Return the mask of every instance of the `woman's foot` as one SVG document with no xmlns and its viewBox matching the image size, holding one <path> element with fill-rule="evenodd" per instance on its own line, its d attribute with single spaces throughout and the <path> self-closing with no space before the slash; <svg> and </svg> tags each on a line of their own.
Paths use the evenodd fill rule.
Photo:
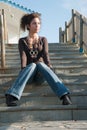
<svg viewBox="0 0 87 130">
<path fill-rule="evenodd" d="M 14 102 L 18 99 L 13 96 L 8 94 L 5 95 L 6 99 L 6 102 L 7 106 L 17 106 L 16 102 Z"/>
<path fill-rule="evenodd" d="M 61 99 L 63 100 L 62 103 L 64 105 L 71 105 L 72 104 L 71 99 L 69 94 L 64 95 Z"/>
</svg>

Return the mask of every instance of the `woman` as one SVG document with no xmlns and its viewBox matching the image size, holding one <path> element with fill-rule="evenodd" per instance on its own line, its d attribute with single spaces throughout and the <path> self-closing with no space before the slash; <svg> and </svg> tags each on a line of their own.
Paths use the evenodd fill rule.
<svg viewBox="0 0 87 130">
<path fill-rule="evenodd" d="M 65 105 L 71 104 L 71 100 L 69 95 L 69 91 L 65 86 L 59 79 L 53 71 L 52 69 L 52 65 L 50 63 L 48 51 L 48 43 L 46 38 L 44 37 L 39 36 L 38 33 L 40 29 L 41 23 L 40 15 L 36 13 L 32 13 L 30 14 L 26 14 L 21 18 L 21 22 L 20 23 L 22 29 L 25 30 L 27 29 L 29 32 L 28 36 L 23 38 L 21 38 L 19 39 L 19 43 L 18 45 L 20 54 L 21 62 L 21 70 L 17 78 L 11 88 L 8 89 L 5 95 L 6 97 L 6 102 L 7 106 L 15 106 L 17 105 L 15 101 L 20 99 L 24 89 L 27 83 L 29 83 L 33 81 L 38 82 L 43 82 L 44 80 L 45 79 L 48 83 L 57 96 L 62 100 L 62 104 Z"/>
</svg>

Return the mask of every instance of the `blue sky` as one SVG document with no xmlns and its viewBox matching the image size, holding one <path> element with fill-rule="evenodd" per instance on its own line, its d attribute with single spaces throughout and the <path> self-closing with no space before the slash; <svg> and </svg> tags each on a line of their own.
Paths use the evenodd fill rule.
<svg viewBox="0 0 87 130">
<path fill-rule="evenodd" d="M 60 41 L 59 40 L 59 27 L 62 27 L 64 30 L 65 25 L 65 21 L 69 21 L 71 17 L 71 10 L 74 9 L 81 13 L 82 14 L 87 17 L 87 0 L 11 0 L 14 1 L 17 3 L 37 12 L 41 13 L 41 17 L 42 21 L 41 30 L 39 34 L 39 35 L 46 36 L 48 40 L 49 43 L 56 42 Z"/>
</svg>

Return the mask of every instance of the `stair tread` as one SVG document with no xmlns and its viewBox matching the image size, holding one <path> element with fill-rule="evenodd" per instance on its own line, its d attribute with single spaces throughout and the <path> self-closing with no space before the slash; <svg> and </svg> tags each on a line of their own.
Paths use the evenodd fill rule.
<svg viewBox="0 0 87 130">
<path fill-rule="evenodd" d="M 38 97 L 36 98 L 40 97 L 41 99 L 41 97 L 45 98 L 50 97 L 56 97 L 57 99 L 57 96 L 52 92 L 46 92 L 48 93 L 43 92 L 43 94 L 39 93 L 35 92 L 37 93 L 33 92 L 35 93 L 31 92 L 23 92 L 22 97 L 36 97 L 34 98 Z M 73 92 L 69 95 L 71 95 L 71 97 L 77 96 L 75 97 L 79 96 L 83 96 L 81 97 L 87 96 L 87 92 Z M 0 98 L 5 98 L 5 94 L 1 93 L 0 94 Z"/>
<path fill-rule="evenodd" d="M 9 107 L 0 107 L 0 113 L 1 111 L 4 112 L 6 111 L 7 112 L 22 111 L 26 111 L 30 110 L 28 111 L 39 110 L 78 110 L 76 109 L 81 110 L 87 110 L 87 105 L 82 105 L 84 104 L 80 105 L 36 105 L 38 106 L 34 105 L 30 106 L 25 107 L 27 106 L 23 106 Z"/>
<path fill-rule="evenodd" d="M 65 74 L 59 73 L 55 73 L 59 76 L 68 76 L 72 77 L 76 76 L 74 77 L 83 76 L 87 76 L 87 73 L 79 73 L 81 74 L 77 73 L 69 73 L 71 74 L 67 73 L 63 73 Z M 0 75 L 0 79 L 3 75 L 3 77 L 6 76 L 17 76 L 19 74 L 17 73 L 3 73 L 1 74 Z"/>
</svg>

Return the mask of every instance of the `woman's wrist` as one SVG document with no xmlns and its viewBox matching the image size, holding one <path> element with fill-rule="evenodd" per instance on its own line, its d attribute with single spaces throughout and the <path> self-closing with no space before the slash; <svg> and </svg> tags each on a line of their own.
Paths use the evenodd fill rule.
<svg viewBox="0 0 87 130">
<path fill-rule="evenodd" d="M 21 67 L 21 69 L 24 69 L 26 67 Z"/>
</svg>

